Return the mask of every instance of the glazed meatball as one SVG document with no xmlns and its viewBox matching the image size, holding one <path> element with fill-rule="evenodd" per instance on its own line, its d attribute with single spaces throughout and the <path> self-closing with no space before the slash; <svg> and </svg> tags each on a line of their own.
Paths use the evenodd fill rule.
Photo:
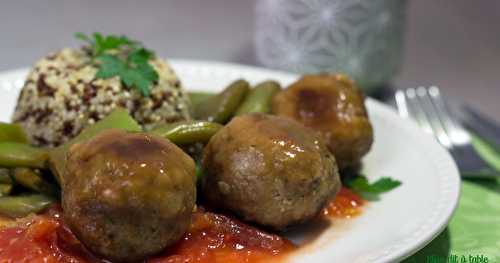
<svg viewBox="0 0 500 263">
<path fill-rule="evenodd" d="M 280 117 L 254 113 L 236 117 L 213 137 L 205 148 L 202 164 L 204 173 L 201 185 L 204 196 L 210 203 L 222 208 L 232 211 L 247 221 L 254 222 L 278 230 L 282 230 L 295 224 L 303 222 L 315 216 L 330 198 L 334 197 L 341 186 L 335 159 L 321 139 L 312 131 L 295 121 Z"/>
<path fill-rule="evenodd" d="M 276 96 L 273 102 L 273 112 L 278 115 L 292 118 L 309 127 L 319 132 L 327 142 L 329 148 L 334 154 L 340 169 L 355 167 L 359 165 L 361 159 L 370 149 L 373 142 L 373 130 L 364 103 L 364 96 L 359 88 L 347 77 L 341 74 L 331 75 L 306 75 Z"/>
<path fill-rule="evenodd" d="M 62 186 L 62 202 L 64 218 L 77 237 L 93 252 L 108 259 L 119 262 L 137 262 L 160 251 L 180 239 L 188 227 L 195 203 L 195 168 L 194 161 L 175 145 L 167 140 L 153 135 L 141 133 L 128 133 L 116 130 L 110 130 L 102 133 L 91 140 L 71 147 Z"/>
</svg>

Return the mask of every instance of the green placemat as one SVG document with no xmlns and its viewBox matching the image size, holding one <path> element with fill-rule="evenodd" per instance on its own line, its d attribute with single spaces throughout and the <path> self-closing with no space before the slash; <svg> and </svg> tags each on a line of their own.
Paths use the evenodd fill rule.
<svg viewBox="0 0 500 263">
<path fill-rule="evenodd" d="M 462 263 L 477 262 L 500 262 L 500 183 L 498 180 L 494 181 L 466 181 L 464 180 L 462 184 L 462 193 L 458 209 L 455 214 L 448 227 L 433 241 L 427 246 L 416 254 L 407 259 L 405 262 L 433 262 L 437 263 L 446 262 Z M 479 259 L 482 255 L 483 261 L 478 260 L 474 261 L 472 259 Z M 484 261 L 485 257 L 489 261 Z"/>
<path fill-rule="evenodd" d="M 457 210 L 448 227 L 434 240 L 429 245 L 406 260 L 405 262 L 454 263 L 483 263 L 500 262 L 500 179 L 498 180 L 463 180 L 462 185 L 461 199 Z M 498 147 L 482 139 L 474 136 L 474 145 L 481 154 L 485 160 L 498 169 L 500 162 L 500 153 Z"/>
</svg>

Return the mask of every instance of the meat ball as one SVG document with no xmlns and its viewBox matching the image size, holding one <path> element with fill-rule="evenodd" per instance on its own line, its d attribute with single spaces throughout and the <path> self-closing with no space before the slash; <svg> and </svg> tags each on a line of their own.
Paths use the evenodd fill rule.
<svg viewBox="0 0 500 263">
<path fill-rule="evenodd" d="M 295 224 L 301 223 L 314 217 L 330 198 L 334 197 L 339 190 L 341 185 L 335 159 L 321 139 L 312 131 L 293 120 L 275 116 L 254 113 L 236 117 L 215 135 L 211 139 L 205 149 L 202 162 L 204 173 L 201 185 L 204 196 L 210 203 L 232 211 L 247 221 L 254 222 L 278 230 L 282 230 Z"/>
<path fill-rule="evenodd" d="M 273 113 L 294 119 L 318 132 L 322 135 L 336 159 L 340 169 L 349 168 L 358 166 L 362 157 L 369 152 L 373 142 L 373 130 L 364 103 L 364 95 L 354 82 L 344 75 L 339 74 L 333 75 L 325 74 L 321 75 L 306 75 L 276 96 L 273 101 Z"/>
<path fill-rule="evenodd" d="M 77 237 L 93 252 L 108 259 L 119 262 L 138 262 L 149 256 L 157 253 L 181 238 L 188 228 L 196 198 L 194 161 L 174 144 L 160 137 L 142 133 L 128 133 L 116 130 L 109 130 L 100 134 L 93 139 L 73 146 L 70 150 L 62 187 L 62 202 L 64 218 Z"/>
</svg>

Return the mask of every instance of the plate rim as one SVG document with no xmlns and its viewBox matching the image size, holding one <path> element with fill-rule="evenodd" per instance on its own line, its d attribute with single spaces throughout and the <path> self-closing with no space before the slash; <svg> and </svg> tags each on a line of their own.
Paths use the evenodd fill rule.
<svg viewBox="0 0 500 263">
<path fill-rule="evenodd" d="M 432 152 L 432 156 L 436 156 L 439 160 L 434 162 L 437 168 L 436 172 L 440 179 L 439 195 L 443 195 L 444 192 L 446 198 L 440 201 L 435 207 L 439 208 L 434 211 L 433 216 L 426 219 L 426 223 L 415 230 L 411 236 L 398 243 L 384 249 L 368 258 L 369 262 L 386 262 L 401 261 L 419 251 L 438 236 L 447 226 L 456 211 L 459 201 L 461 190 L 461 179 L 456 165 L 449 153 L 435 141 L 433 137 L 421 131 L 416 124 L 411 121 L 400 118 L 395 111 L 388 106 L 371 98 L 367 98 L 367 107 L 374 111 L 380 112 L 383 117 L 396 122 L 410 133 L 414 135 L 421 141 L 423 146 L 427 150 Z M 270 78 L 274 78 L 295 79 L 299 77 L 297 74 L 254 66 L 225 62 L 184 59 L 167 59 L 169 63 L 176 72 L 184 70 L 199 71 L 208 70 L 213 72 L 215 70 L 225 75 L 244 75 L 240 72 L 245 72 L 251 75 L 262 75 L 269 74 Z M 11 81 L 20 81 L 19 78 L 26 75 L 29 69 L 29 67 L 5 71 L 0 71 L 0 89 L 9 87 L 16 90 Z"/>
</svg>

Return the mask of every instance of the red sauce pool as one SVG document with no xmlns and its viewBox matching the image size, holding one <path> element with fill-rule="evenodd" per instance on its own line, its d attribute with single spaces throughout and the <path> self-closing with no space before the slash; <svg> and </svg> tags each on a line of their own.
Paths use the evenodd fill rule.
<svg viewBox="0 0 500 263">
<path fill-rule="evenodd" d="M 211 213 L 196 213 L 193 218 L 193 223 L 191 229 L 179 243 L 165 253 L 165 257 L 161 257 L 150 261 L 152 263 L 174 263 L 195 262 L 199 263 L 222 262 L 267 262 L 272 258 L 277 258 L 297 248 L 292 243 L 276 235 L 268 234 L 238 221 L 225 216 Z"/>
<path fill-rule="evenodd" d="M 358 215 L 362 212 L 362 208 L 366 201 L 362 199 L 359 195 L 347 188 L 342 187 L 340 191 L 337 195 L 335 199 L 331 201 L 323 208 L 322 213 L 325 216 L 336 218 L 351 218 Z"/>
<path fill-rule="evenodd" d="M 241 262 L 254 263 L 276 261 L 297 248 L 297 247 L 287 240 L 279 236 L 270 234 L 226 216 L 213 213 L 200 211 L 194 214 L 191 227 L 184 237 L 175 245 L 156 258 L 150 259 L 147 263 L 200 263 L 223 262 L 232 263 Z M 76 263 L 103 262 L 86 250 L 61 220 L 59 208 L 52 208 L 44 215 L 36 216 L 31 219 L 0 230 L 0 262 L 4 263 L 31 262 L 51 262 Z M 364 201 L 350 190 L 343 188 L 335 200 L 329 203 L 323 210 L 323 215 L 330 217 L 337 217 L 348 218 L 359 214 Z"/>
</svg>

